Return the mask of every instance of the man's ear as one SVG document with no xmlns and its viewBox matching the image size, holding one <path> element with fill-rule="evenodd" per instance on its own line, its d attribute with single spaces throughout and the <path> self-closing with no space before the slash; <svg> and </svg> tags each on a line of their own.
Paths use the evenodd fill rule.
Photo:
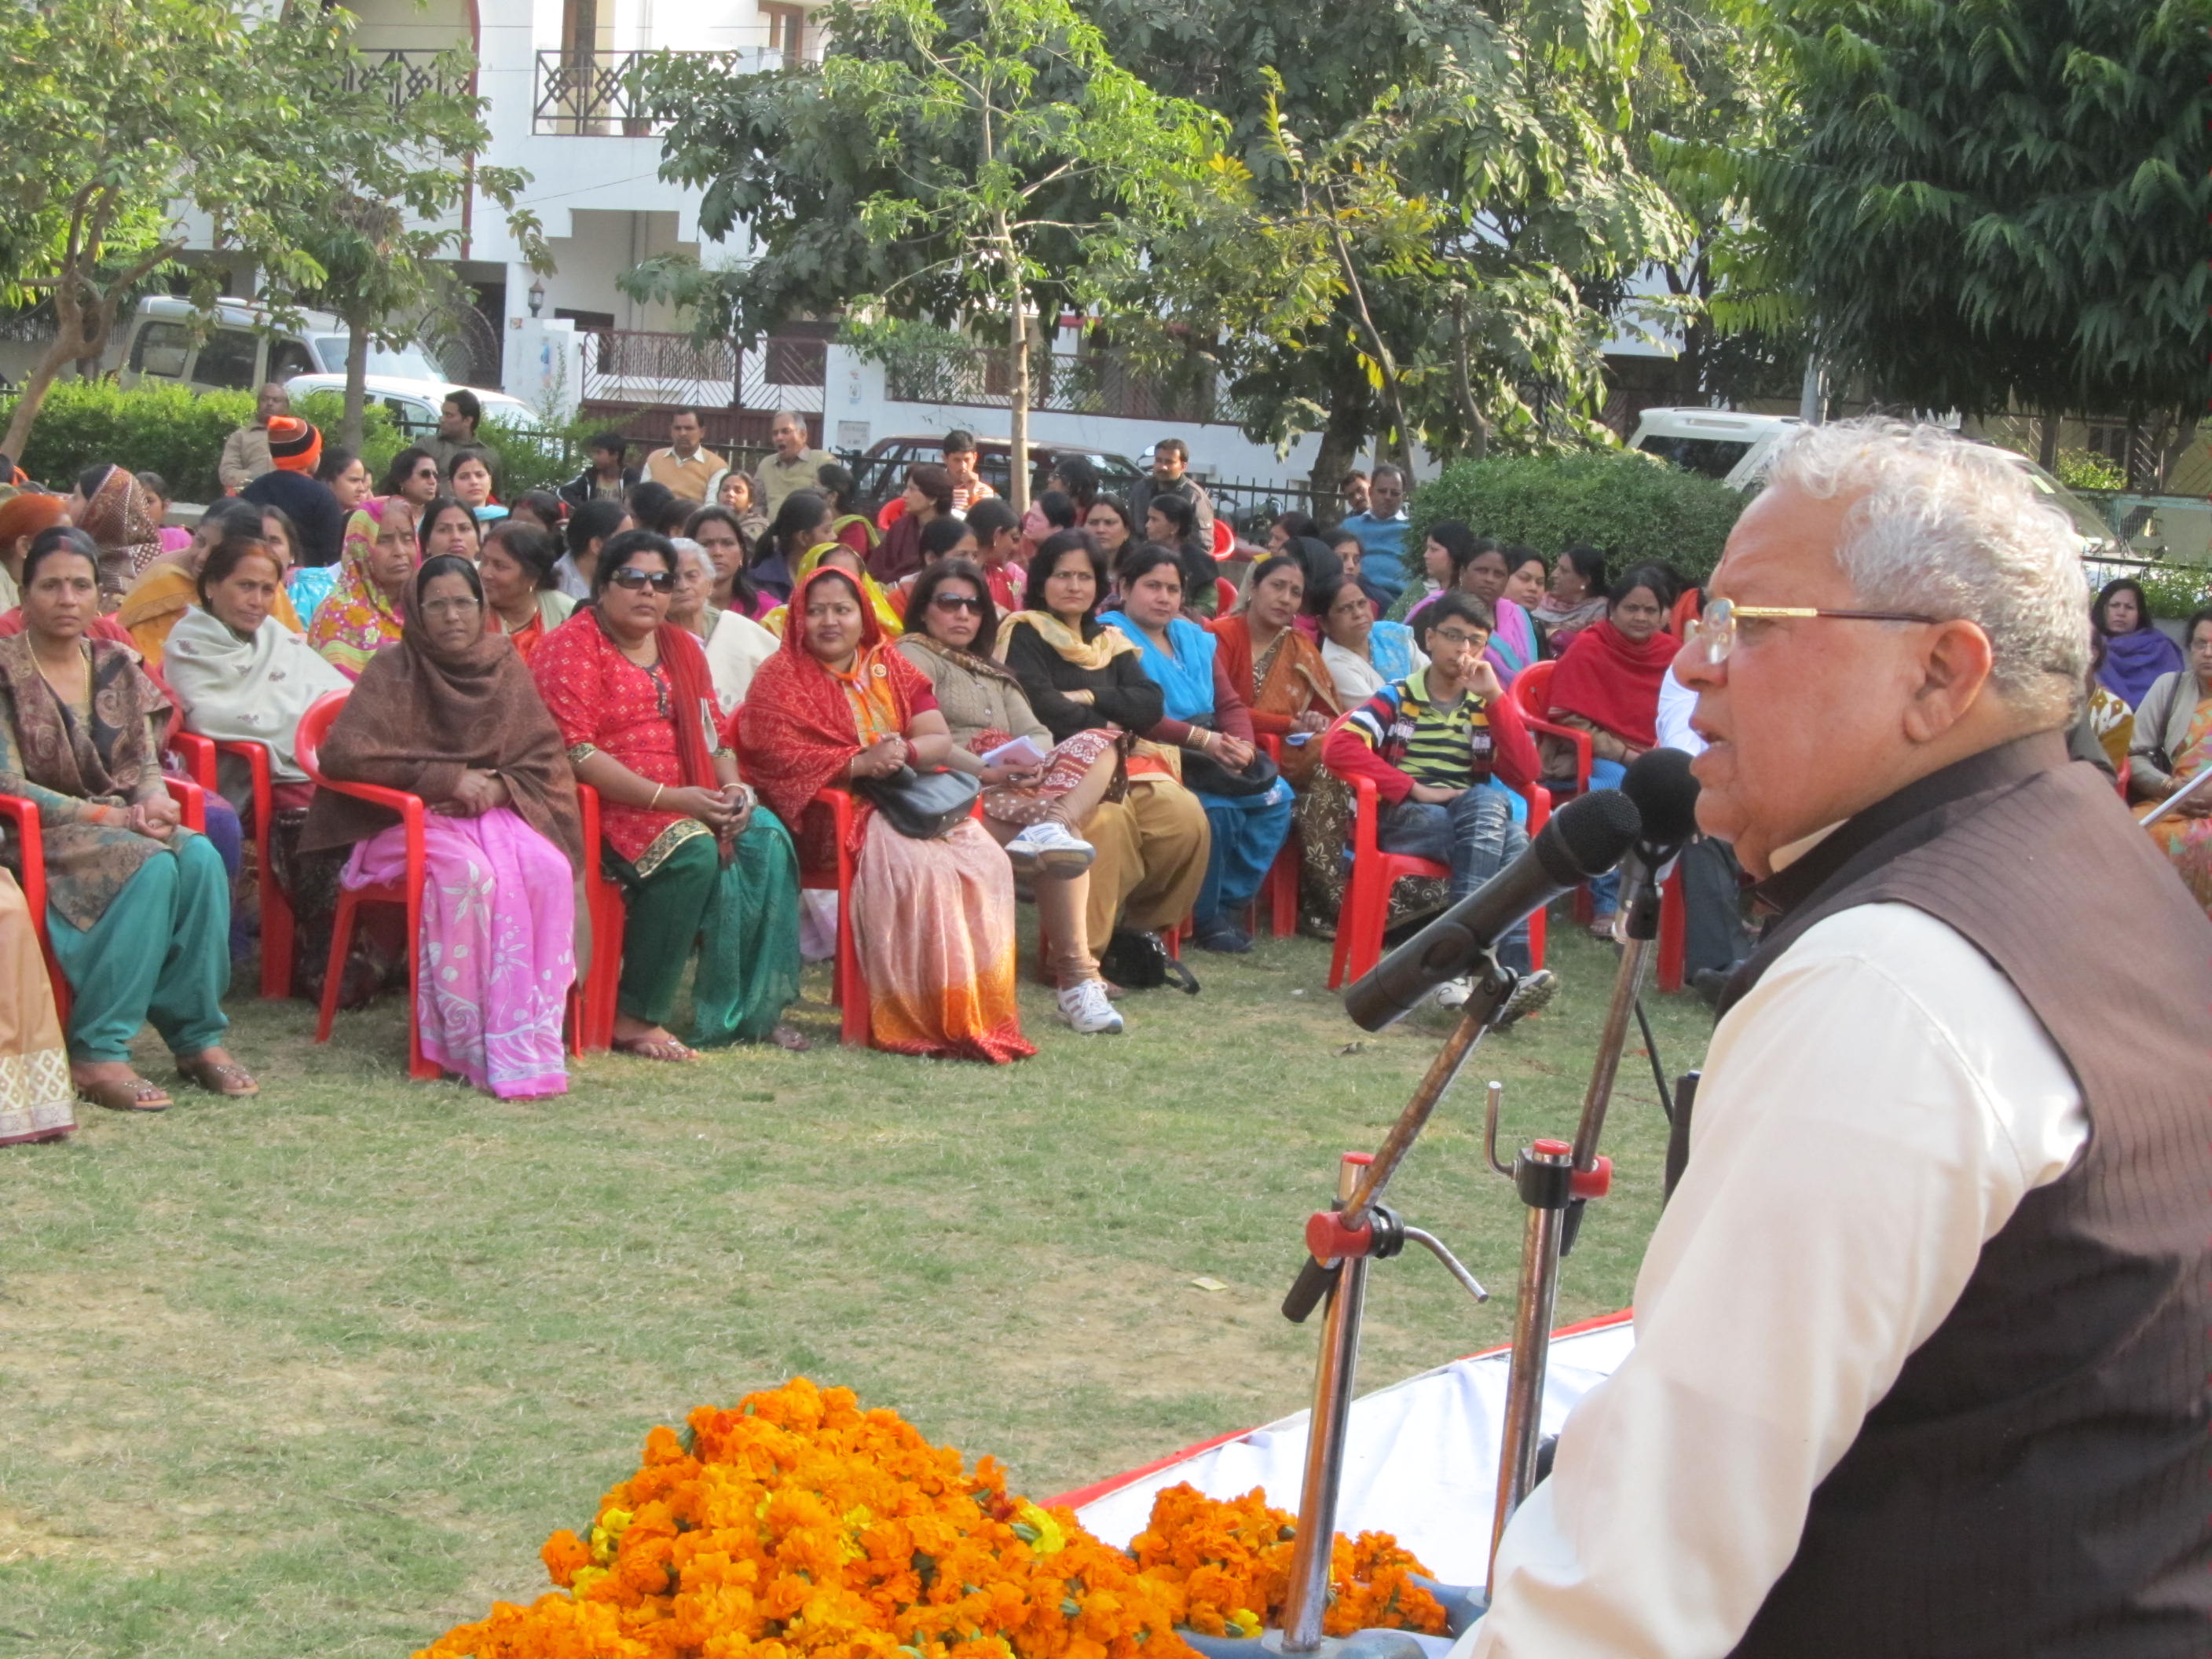
<svg viewBox="0 0 2212 1659">
<path fill-rule="evenodd" d="M 1985 688 L 1993 665 L 1993 647 L 1984 629 L 1971 621 L 1959 619 L 1930 626 L 1920 655 L 1921 678 L 1905 710 L 1905 733 L 1913 742 L 1926 743 L 1939 739 L 1966 715 Z"/>
</svg>

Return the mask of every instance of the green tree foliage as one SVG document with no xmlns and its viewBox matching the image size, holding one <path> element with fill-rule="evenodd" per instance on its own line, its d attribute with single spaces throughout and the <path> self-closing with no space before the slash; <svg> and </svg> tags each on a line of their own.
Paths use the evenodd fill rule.
<svg viewBox="0 0 2212 1659">
<path fill-rule="evenodd" d="M 635 273 L 632 290 L 696 306 L 703 325 L 746 341 L 799 312 L 854 311 L 864 325 L 915 322 L 939 327 L 987 319 L 1003 331 L 1012 364 L 1011 437 L 1025 443 L 1033 310 L 1050 320 L 1066 309 L 1095 311 L 1121 292 L 1149 243 L 1221 176 L 1206 166 L 1213 125 L 1199 108 L 1160 97 L 1114 60 L 1098 28 L 1065 0 L 875 0 L 831 9 L 831 46 L 820 71 L 731 76 L 712 61 L 666 59 L 647 76 L 647 91 L 671 124 L 663 174 L 707 188 L 701 228 L 717 240 L 741 228 L 751 233 L 760 256 L 750 266 L 723 272 L 665 260 Z M 1015 503 L 1022 506 L 1027 467 L 1013 467 Z"/>
<path fill-rule="evenodd" d="M 1784 0 L 1770 8 L 1776 41 L 1786 55 L 1797 125 L 1779 153 L 1754 172 L 1753 204 L 1791 268 L 1830 364 L 1863 378 L 1875 396 L 1924 408 L 1990 414 L 2012 405 L 2151 416 L 2203 410 L 2212 339 L 2204 228 L 2212 202 L 2206 43 L 2212 0 Z"/>
<path fill-rule="evenodd" d="M 1549 557 L 1575 543 L 1599 547 L 1613 569 L 1645 560 L 1662 562 L 1701 580 L 1716 566 L 1729 531 L 1749 498 L 1725 485 L 1637 453 L 1613 450 L 1551 456 L 1500 457 L 1449 464 L 1413 498 L 1407 544 L 1415 546 L 1431 525 L 1452 519 L 1468 523 L 1478 534 L 1532 545 Z"/>
<path fill-rule="evenodd" d="M 351 11 L 291 0 L 267 8 L 243 0 L 35 0 L 0 8 L 0 302 L 52 301 L 57 338 L 28 377 L 0 448 L 19 453 L 51 385 L 70 363 L 100 354 L 122 306 L 188 245 L 194 219 L 212 230 L 216 247 L 255 263 L 278 302 L 327 290 L 337 205 L 358 198 L 426 221 L 441 220 L 471 188 L 504 208 L 526 241 L 535 224 L 511 210 L 524 174 L 462 164 L 487 141 L 479 100 L 438 94 L 394 104 L 386 79 L 353 50 Z M 448 246 L 455 232 L 402 230 L 382 238 L 374 257 L 398 272 Z M 211 300 L 218 275 L 202 268 L 195 295 Z"/>
<path fill-rule="evenodd" d="M 1372 433 L 1478 453 L 1491 442 L 1518 449 L 1595 435 L 1607 315 L 1599 302 L 1648 258 L 1673 257 L 1685 235 L 1680 215 L 1627 149 L 1630 84 L 1651 42 L 1631 0 L 1538 0 L 1479 8 L 1446 0 L 1352 8 L 1296 0 L 1255 0 L 1233 6 L 1158 8 L 1132 0 L 1098 0 L 1122 57 L 1164 87 L 1220 112 L 1255 186 L 1249 211 L 1206 221 L 1210 246 L 1161 262 L 1176 317 L 1200 338 L 1216 338 L 1253 436 L 1281 441 L 1318 427 L 1325 436 L 1316 478 L 1328 486 Z M 1238 252 L 1274 269 L 1284 302 L 1254 313 Z"/>
</svg>

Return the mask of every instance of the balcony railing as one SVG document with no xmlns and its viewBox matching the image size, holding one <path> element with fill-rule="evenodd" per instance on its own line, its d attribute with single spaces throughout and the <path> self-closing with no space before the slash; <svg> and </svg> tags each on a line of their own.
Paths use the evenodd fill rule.
<svg viewBox="0 0 2212 1659">
<path fill-rule="evenodd" d="M 1164 374 L 1138 366 L 1118 352 L 1039 353 L 1030 355 L 1032 410 L 1166 422 L 1212 422 L 1227 417 L 1218 410 L 1212 366 L 1194 360 L 1184 371 Z M 1010 406 L 1012 380 L 1010 354 L 1004 348 L 977 348 L 970 350 L 933 351 L 896 361 L 887 367 L 887 396 L 894 401 L 1002 409 Z"/>
<path fill-rule="evenodd" d="M 753 351 L 740 352 L 725 340 L 702 341 L 686 332 L 592 330 L 585 349 L 582 397 L 586 402 L 662 408 L 688 404 L 771 411 L 786 408 L 812 415 L 823 412 L 827 343 L 806 338 L 769 338 Z"/>
<path fill-rule="evenodd" d="M 349 67 L 343 89 L 355 93 L 374 82 L 386 90 L 391 106 L 397 112 L 425 95 L 453 96 L 470 93 L 471 76 L 451 74 L 441 60 L 446 54 L 439 51 L 422 49 L 364 50 L 359 54 L 360 68 Z"/>
<path fill-rule="evenodd" d="M 785 53 L 757 48 L 727 52 L 676 52 L 657 50 L 578 53 L 573 51 L 542 50 L 537 55 L 537 77 L 532 131 L 539 136 L 651 137 L 663 131 L 642 98 L 643 74 L 650 60 L 661 56 L 695 57 L 717 60 L 731 76 L 773 70 L 785 67 Z"/>
</svg>

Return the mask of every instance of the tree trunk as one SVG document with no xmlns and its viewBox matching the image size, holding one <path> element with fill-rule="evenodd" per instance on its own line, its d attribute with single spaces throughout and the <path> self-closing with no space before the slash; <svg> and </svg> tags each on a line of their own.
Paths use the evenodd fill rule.
<svg viewBox="0 0 2212 1659">
<path fill-rule="evenodd" d="M 2039 465 L 2047 472 L 2054 471 L 2057 459 L 2061 414 L 2057 410 L 2049 410 L 2045 412 L 2039 423 Z"/>
<path fill-rule="evenodd" d="M 1031 386 L 1029 337 L 1023 298 L 1018 291 L 1010 296 L 1012 318 L 1009 336 L 1012 375 L 1009 415 L 1010 458 L 1009 503 L 1018 518 L 1027 513 L 1030 469 L 1028 450 L 1028 428 Z"/>
<path fill-rule="evenodd" d="M 1351 248 L 1342 231 L 1332 217 L 1328 225 L 1339 263 L 1370 351 L 1380 372 L 1383 400 L 1393 426 L 1393 451 L 1402 471 L 1408 495 L 1415 483 L 1412 457 L 1412 437 L 1400 392 L 1399 376 L 1395 356 L 1370 314 Z"/>
<path fill-rule="evenodd" d="M 1473 392 L 1465 323 L 1465 295 L 1454 295 L 1453 309 L 1455 390 L 1468 430 L 1462 450 L 1465 458 L 1478 462 L 1485 458 L 1491 426 L 1481 411 Z"/>
<path fill-rule="evenodd" d="M 369 331 L 358 320 L 349 319 L 349 335 L 346 363 L 343 413 L 338 442 L 359 454 L 364 435 L 365 377 L 369 348 Z"/>
<path fill-rule="evenodd" d="M 1364 398 L 1357 395 L 1333 398 L 1310 480 L 1314 518 L 1329 528 L 1342 517 L 1339 483 L 1357 459 L 1366 436 L 1366 414 Z"/>
<path fill-rule="evenodd" d="M 57 337 L 28 376 L 17 399 L 4 436 L 0 436 L 0 449 L 20 466 L 26 446 L 49 389 L 72 361 L 83 355 L 86 341 L 82 331 L 63 330 Z"/>
</svg>

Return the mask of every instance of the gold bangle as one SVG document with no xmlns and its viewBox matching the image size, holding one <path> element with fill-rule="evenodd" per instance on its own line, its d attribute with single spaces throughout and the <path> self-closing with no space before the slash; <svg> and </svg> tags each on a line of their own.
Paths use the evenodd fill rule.
<svg viewBox="0 0 2212 1659">
<path fill-rule="evenodd" d="M 656 810 L 665 788 L 665 784 L 657 784 L 655 795 L 648 805 L 648 811 Z"/>
</svg>

